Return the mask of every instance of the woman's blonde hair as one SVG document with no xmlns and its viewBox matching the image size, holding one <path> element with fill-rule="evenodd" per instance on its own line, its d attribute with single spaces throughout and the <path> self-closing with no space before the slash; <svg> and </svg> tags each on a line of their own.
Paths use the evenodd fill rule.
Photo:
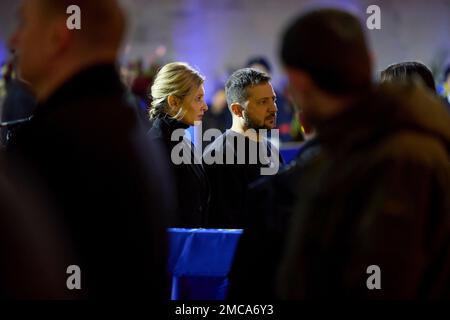
<svg viewBox="0 0 450 320">
<path fill-rule="evenodd" d="M 168 97 L 172 95 L 182 100 L 193 90 L 201 86 L 204 82 L 205 77 L 186 63 L 176 62 L 164 65 L 158 73 L 151 88 L 152 106 L 149 113 L 151 120 L 165 114 L 170 114 L 170 107 L 168 103 Z M 173 118 L 181 120 L 186 112 L 187 111 L 180 108 L 179 110 L 175 110 Z"/>
</svg>

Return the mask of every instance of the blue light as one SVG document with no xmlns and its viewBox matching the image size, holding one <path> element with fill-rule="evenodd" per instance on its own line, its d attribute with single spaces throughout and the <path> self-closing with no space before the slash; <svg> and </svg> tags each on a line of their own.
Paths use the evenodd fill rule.
<svg viewBox="0 0 450 320">
<path fill-rule="evenodd" d="M 208 10 L 202 1 L 196 0 L 182 0 L 176 12 L 176 17 L 172 32 L 172 43 L 175 55 L 175 60 L 188 63 L 201 72 L 207 78 L 205 84 L 205 95 L 208 100 L 212 95 L 214 89 L 213 84 L 215 80 L 214 78 L 216 74 L 217 62 L 220 57 L 214 56 L 206 45 L 212 43 L 224 47 L 223 51 L 227 50 L 224 44 L 220 42 L 222 26 L 218 25 L 213 28 L 207 28 L 203 27 L 207 22 L 208 14 Z"/>
<path fill-rule="evenodd" d="M 3 39 L 0 39 L 0 66 L 4 64 L 6 61 L 8 52 L 4 41 Z"/>
</svg>

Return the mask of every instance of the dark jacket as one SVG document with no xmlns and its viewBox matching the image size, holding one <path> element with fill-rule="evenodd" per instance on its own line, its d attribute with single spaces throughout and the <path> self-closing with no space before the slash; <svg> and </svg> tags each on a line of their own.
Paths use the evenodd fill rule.
<svg viewBox="0 0 450 320">
<path fill-rule="evenodd" d="M 269 141 L 261 142 L 257 143 L 242 135 L 231 130 L 228 130 L 209 145 L 204 152 L 204 161 L 208 163 L 208 158 L 213 159 L 222 159 L 220 163 L 214 162 L 209 164 L 205 164 L 205 169 L 211 183 L 211 195 L 210 212 L 208 220 L 208 226 L 212 228 L 224 228 L 233 229 L 242 228 L 245 224 L 245 206 L 247 199 L 247 194 L 248 186 L 261 177 L 261 169 L 266 168 L 275 161 L 271 157 L 278 157 L 279 167 L 284 163 L 282 157 Z M 258 157 L 261 148 L 266 148 L 265 154 L 269 157 L 265 159 Z M 227 163 L 227 157 L 234 160 L 232 164 Z M 250 153 L 252 153 L 256 161 L 251 161 Z M 239 160 L 238 152 L 244 156 Z M 241 149 L 238 144 L 243 148 Z"/>
<path fill-rule="evenodd" d="M 73 299 L 61 276 L 69 265 L 76 261 L 76 257 L 71 255 L 71 245 L 67 242 L 65 228 L 53 211 L 51 201 L 45 191 L 45 186 L 34 184 L 38 181 L 30 177 L 34 174 L 16 159 L 6 159 L 12 161 L 5 161 L 4 155 L 1 151 L 0 156 L 0 292 L 0 300 L 21 299 Z"/>
<path fill-rule="evenodd" d="M 342 298 L 359 299 L 405 299 L 450 297 L 450 118 L 443 106 L 435 97 L 412 85 L 397 87 L 386 85 L 371 92 L 347 110 L 331 120 L 318 124 L 319 140 L 323 150 L 318 159 L 305 168 L 298 191 L 300 196 L 291 224 L 288 244 L 285 250 L 279 273 L 279 297 L 286 299 Z M 377 265 L 381 271 L 381 290 L 368 289 L 367 282 L 373 283 L 373 271 L 368 271 L 368 266 Z"/>
<path fill-rule="evenodd" d="M 171 193 L 167 168 L 159 159 L 160 150 L 145 139 L 145 133 L 138 130 L 136 115 L 130 107 L 125 104 L 125 92 L 114 65 L 96 65 L 81 71 L 65 83 L 44 102 L 38 105 L 32 119 L 18 131 L 9 148 L 11 155 L 20 157 L 37 173 L 52 195 L 68 229 L 68 238 L 74 243 L 74 251 L 79 258 L 71 264 L 80 266 L 82 273 L 82 291 L 71 292 L 84 298 L 139 298 L 163 300 L 166 293 L 166 268 L 167 248 L 164 215 L 169 214 L 171 209 L 167 195 Z M 63 285 L 68 276 L 62 269 Z"/>
<path fill-rule="evenodd" d="M 292 162 L 281 169 L 279 173 L 273 176 L 262 177 L 249 186 L 248 195 L 245 205 L 246 211 L 244 231 L 238 245 L 229 279 L 230 283 L 228 298 L 234 300 L 241 300 L 250 297 L 254 299 L 275 299 L 275 280 L 282 253 L 284 247 L 290 219 L 295 209 L 296 202 L 299 198 L 298 189 L 300 183 L 302 183 L 300 178 L 306 165 L 318 156 L 320 148 L 316 138 L 304 143 Z"/>
<path fill-rule="evenodd" d="M 189 126 L 167 116 L 154 119 L 153 125 L 148 134 L 151 139 L 163 145 L 166 155 L 174 176 L 176 185 L 176 191 L 174 199 L 176 199 L 177 213 L 173 221 L 171 221 L 171 227 L 192 228 L 204 227 L 206 222 L 210 193 L 210 187 L 208 179 L 201 163 L 201 153 L 198 158 L 197 165 L 194 160 L 194 146 L 188 139 L 181 139 L 178 141 L 172 141 L 171 138 L 174 131 L 178 129 L 186 130 Z M 177 146 L 184 146 L 189 163 L 175 164 L 171 158 L 172 151 Z"/>
</svg>

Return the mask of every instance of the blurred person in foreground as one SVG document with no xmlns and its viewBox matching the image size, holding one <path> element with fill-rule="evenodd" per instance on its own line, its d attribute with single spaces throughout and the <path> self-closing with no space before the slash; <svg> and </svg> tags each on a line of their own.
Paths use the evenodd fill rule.
<svg viewBox="0 0 450 320">
<path fill-rule="evenodd" d="M 71 263 L 81 268 L 81 290 L 74 290 L 70 293 L 82 298 L 96 299 L 141 298 L 150 301 L 163 301 L 166 297 L 166 260 L 167 254 L 164 215 L 171 213 L 166 194 L 170 192 L 169 179 L 158 147 L 145 140 L 145 133 L 139 131 L 137 116 L 125 102 L 125 92 L 115 65 L 126 24 L 123 12 L 116 1 L 112 0 L 62 0 L 23 0 L 19 14 L 20 23 L 11 40 L 17 53 L 19 74 L 30 84 L 38 103 L 32 119 L 18 131 L 9 147 L 10 154 L 19 158 L 34 170 L 56 203 L 60 219 L 67 229 L 67 236 L 73 245 L 74 254 L 79 258 Z M 66 25 L 66 10 L 71 5 L 79 5 L 82 15 L 82 30 L 69 30 Z"/>
<path fill-rule="evenodd" d="M 296 203 L 301 196 L 298 192 L 299 186 L 302 182 L 301 177 L 304 172 L 304 168 L 319 155 L 321 149 L 316 137 L 316 132 L 303 116 L 301 110 L 297 109 L 296 116 L 302 126 L 305 141 L 299 149 L 294 159 L 287 165 L 280 169 L 280 172 L 273 176 L 262 177 L 249 185 L 247 200 L 245 204 L 246 212 L 245 216 L 244 231 L 238 245 L 229 278 L 230 284 L 228 299 L 235 300 L 241 300 L 250 297 L 254 299 L 276 299 L 276 278 L 277 270 L 286 241 L 290 220 L 296 207 Z"/>
<path fill-rule="evenodd" d="M 436 96 L 421 86 L 410 83 L 402 85 L 389 84 L 378 87 L 373 85 L 371 60 L 361 25 L 358 19 L 349 13 L 336 9 L 320 9 L 303 14 L 290 25 L 283 35 L 281 54 L 297 105 L 302 106 L 305 117 L 317 130 L 317 138 L 322 150 L 318 158 L 306 167 L 299 186 L 297 207 L 291 219 L 288 239 L 278 273 L 277 290 L 279 299 L 311 299 L 330 298 L 353 299 L 404 299 L 448 297 L 450 285 L 450 120 L 447 112 Z M 380 268 L 381 289 L 377 290 L 378 277 L 369 267 L 374 265 Z"/>
<path fill-rule="evenodd" d="M 44 184 L 38 185 L 36 180 L 30 177 L 34 174 L 18 159 L 10 159 L 1 151 L 0 156 L 0 294 L 0 300 L 35 299 L 77 299 L 77 295 L 71 295 L 66 286 L 66 269 L 76 258 L 73 254 L 71 246 L 67 238 L 65 227 L 54 213 L 53 201 L 49 198 Z"/>
</svg>

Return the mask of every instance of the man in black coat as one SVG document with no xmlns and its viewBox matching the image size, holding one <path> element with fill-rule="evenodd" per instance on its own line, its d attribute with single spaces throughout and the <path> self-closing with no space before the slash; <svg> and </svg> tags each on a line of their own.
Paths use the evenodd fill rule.
<svg viewBox="0 0 450 320">
<path fill-rule="evenodd" d="M 249 68 L 245 68 L 236 71 L 230 77 L 226 84 L 227 103 L 233 119 L 232 127 L 213 141 L 204 152 L 203 159 L 205 163 L 205 169 L 211 185 L 211 196 L 208 223 L 209 227 L 234 229 L 243 227 L 245 223 L 245 205 L 248 186 L 262 176 L 276 174 L 283 161 L 278 151 L 268 139 L 268 131 L 275 128 L 277 111 L 276 95 L 270 82 L 271 78 L 262 72 Z"/>
<path fill-rule="evenodd" d="M 140 131 L 136 114 L 125 102 L 125 91 L 114 66 L 125 26 L 124 14 L 115 0 L 88 1 L 24 0 L 21 9 L 21 24 L 11 40 L 17 51 L 19 72 L 29 82 L 38 100 L 38 104 L 31 120 L 18 131 L 9 148 L 11 156 L 18 156 L 36 172 L 55 200 L 62 221 L 68 230 L 68 238 L 73 244 L 73 252 L 78 258 L 71 263 L 81 268 L 81 289 L 71 291 L 74 296 L 84 298 L 136 298 L 162 300 L 166 298 L 166 266 L 167 248 L 164 215 L 170 213 L 167 195 L 171 193 L 169 178 L 158 148 L 145 140 L 145 133 Z M 69 5 L 79 5 L 82 16 L 80 30 L 68 28 L 66 10 Z M 68 276 L 63 269 L 61 282 L 65 283 Z"/>
<path fill-rule="evenodd" d="M 288 28 L 283 37 L 281 54 L 293 91 L 293 96 L 310 123 L 316 128 L 322 150 L 318 159 L 306 167 L 298 189 L 299 199 L 290 223 L 287 245 L 284 249 L 278 275 L 278 297 L 285 299 L 317 299 L 330 298 L 353 299 L 409 299 L 450 297 L 450 121 L 448 113 L 437 98 L 422 87 L 411 84 L 376 87 L 372 85 L 371 61 L 361 24 L 357 18 L 346 12 L 334 9 L 322 9 L 303 14 Z"/>
</svg>

